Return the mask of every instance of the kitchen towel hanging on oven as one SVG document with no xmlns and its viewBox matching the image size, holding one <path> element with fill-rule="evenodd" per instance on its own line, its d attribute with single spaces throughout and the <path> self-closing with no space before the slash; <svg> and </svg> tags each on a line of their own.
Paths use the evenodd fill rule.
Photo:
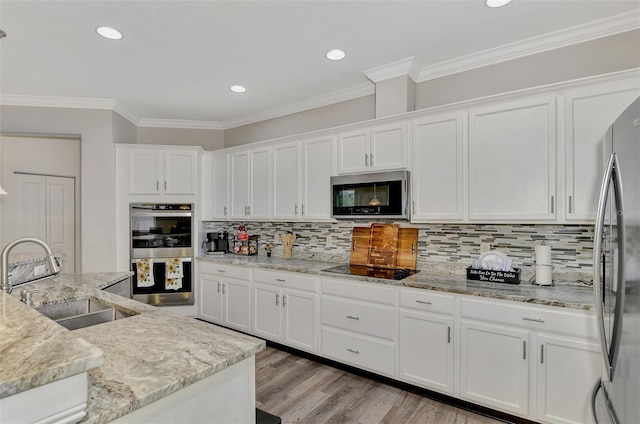
<svg viewBox="0 0 640 424">
<path fill-rule="evenodd" d="M 182 280 L 184 276 L 182 260 L 178 258 L 173 258 L 166 260 L 165 265 L 166 275 L 165 288 L 168 290 L 177 290 L 182 288 Z"/>
<path fill-rule="evenodd" d="M 153 262 L 152 259 L 136 259 L 137 283 L 137 287 L 149 287 L 154 286 Z"/>
</svg>

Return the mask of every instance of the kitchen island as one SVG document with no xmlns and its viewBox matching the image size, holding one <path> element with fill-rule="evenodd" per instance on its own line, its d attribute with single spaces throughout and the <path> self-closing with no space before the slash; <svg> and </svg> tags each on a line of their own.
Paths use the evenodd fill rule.
<svg viewBox="0 0 640 424">
<path fill-rule="evenodd" d="M 162 418 L 163 411 L 184 408 L 194 396 L 189 390 L 195 387 L 201 393 L 215 393 L 234 392 L 235 402 L 224 405 L 227 414 L 234 414 L 234 407 L 242 408 L 240 422 L 254 416 L 254 355 L 264 349 L 265 342 L 257 339 L 103 291 L 106 287 L 129 277 L 131 272 L 72 275 L 62 274 L 47 280 L 16 288 L 11 296 L 0 292 L 0 402 L 87 372 L 86 414 L 80 422 L 97 423 L 110 422 L 133 412 L 140 420 L 150 416 Z M 73 331 L 67 330 L 21 302 L 19 293 L 22 288 L 32 291 L 33 307 L 92 298 L 132 316 L 126 318 Z M 228 378 L 235 387 L 222 388 Z M 233 391 L 240 386 L 245 392 Z M 190 418 L 181 415 L 186 423 Z"/>
</svg>

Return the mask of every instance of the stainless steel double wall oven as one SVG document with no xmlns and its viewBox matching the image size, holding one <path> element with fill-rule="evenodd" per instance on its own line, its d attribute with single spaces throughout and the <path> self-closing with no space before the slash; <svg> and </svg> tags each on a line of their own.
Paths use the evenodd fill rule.
<svg viewBox="0 0 640 424">
<path fill-rule="evenodd" d="M 134 273 L 132 280 L 132 299 L 154 305 L 194 305 L 193 288 L 194 229 L 193 204 L 165 204 L 131 203 L 130 208 L 130 240 L 131 268 Z M 177 282 L 168 272 L 173 271 L 173 263 L 179 263 L 181 276 Z M 147 272 L 138 269 L 138 265 L 145 267 Z"/>
</svg>

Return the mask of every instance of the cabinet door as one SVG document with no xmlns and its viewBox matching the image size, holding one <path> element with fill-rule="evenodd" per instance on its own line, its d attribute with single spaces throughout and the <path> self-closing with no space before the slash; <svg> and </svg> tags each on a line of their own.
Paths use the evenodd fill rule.
<svg viewBox="0 0 640 424">
<path fill-rule="evenodd" d="M 568 92 L 565 97 L 565 146 L 566 200 L 565 216 L 566 220 L 585 220 L 592 222 L 595 218 L 604 166 L 608 157 L 604 152 L 609 150 L 611 146 L 605 146 L 605 135 L 609 127 L 615 120 L 639 95 L 638 87 L 629 87 L 629 83 L 619 86 L 613 91 L 611 87 L 583 89 Z"/>
<path fill-rule="evenodd" d="M 285 289 L 283 296 L 284 316 L 283 343 L 287 345 L 311 352 L 317 352 L 317 306 L 318 298 L 317 294 L 299 291 L 295 290 Z"/>
<path fill-rule="evenodd" d="M 272 147 L 273 198 L 273 218 L 278 219 L 297 220 L 301 215 L 301 203 L 299 199 L 300 184 L 299 157 L 299 143 L 289 143 Z"/>
<path fill-rule="evenodd" d="M 230 155 L 230 178 L 231 176 L 230 192 L 231 218 L 244 219 L 248 215 L 249 197 L 249 156 L 248 152 L 235 153 Z"/>
<path fill-rule="evenodd" d="M 272 340 L 280 341 L 282 335 L 281 331 L 282 321 L 282 291 L 280 287 L 253 283 L 253 334 Z"/>
<path fill-rule="evenodd" d="M 306 220 L 313 219 L 331 219 L 331 197 L 330 178 L 332 174 L 333 164 L 334 138 L 328 137 L 305 141 L 302 146 L 302 203 L 301 212 L 302 218 Z"/>
<path fill-rule="evenodd" d="M 589 423 L 594 422 L 590 408 L 591 392 L 596 381 L 601 377 L 601 353 L 598 344 L 585 341 L 549 335 L 538 335 L 537 388 L 537 421 L 552 423 Z"/>
<path fill-rule="evenodd" d="M 199 289 L 200 293 L 199 298 L 199 317 L 208 321 L 219 324 L 222 324 L 222 307 L 223 303 L 222 298 L 222 282 L 221 278 L 209 274 L 203 273 L 199 275 Z"/>
<path fill-rule="evenodd" d="M 555 97 L 547 97 L 470 111 L 469 122 L 469 219 L 474 220 L 554 220 L 556 215 L 555 198 L 556 141 L 555 108 Z"/>
<path fill-rule="evenodd" d="M 163 188 L 165 194 L 196 194 L 197 184 L 197 152 L 193 151 L 164 151 L 164 181 Z"/>
<path fill-rule="evenodd" d="M 228 197 L 229 192 L 228 185 L 229 184 L 228 165 L 229 155 L 223 155 L 221 156 L 214 156 L 212 159 L 213 164 L 212 175 L 212 182 L 211 187 L 207 189 L 212 191 L 212 216 L 216 219 L 228 219 L 229 206 Z"/>
<path fill-rule="evenodd" d="M 461 324 L 460 379 L 460 394 L 461 398 L 477 403 L 512 413 L 525 416 L 528 412 L 528 382 L 529 366 L 528 350 L 529 344 L 529 332 L 513 328 L 486 324 L 463 320 Z"/>
<path fill-rule="evenodd" d="M 413 162 L 411 178 L 412 182 L 412 221 L 429 220 L 461 220 L 463 216 L 463 117 L 462 112 L 449 115 L 422 119 L 413 121 Z"/>
<path fill-rule="evenodd" d="M 453 394 L 454 376 L 452 335 L 453 323 L 453 318 L 440 317 L 424 314 L 401 312 L 399 316 L 399 377 L 404 380 L 423 387 L 449 394 Z"/>
<path fill-rule="evenodd" d="M 250 173 L 249 204 L 249 214 L 251 218 L 258 219 L 269 219 L 270 213 L 270 168 L 269 147 L 263 149 L 253 150 L 249 152 Z"/>
<path fill-rule="evenodd" d="M 224 305 L 223 324 L 236 329 L 246 332 L 250 332 L 251 326 L 251 292 L 250 283 L 246 281 L 231 279 L 225 279 L 223 282 L 223 295 Z"/>
<path fill-rule="evenodd" d="M 131 150 L 129 153 L 129 194 L 161 194 L 161 189 L 160 184 L 163 179 L 162 174 L 162 152 L 150 150 Z"/>
<path fill-rule="evenodd" d="M 338 134 L 338 173 L 349 173 L 366 171 L 370 171 L 369 162 L 369 155 L 370 133 L 370 129 L 366 129 L 350 132 Z"/>
<path fill-rule="evenodd" d="M 369 154 L 369 165 L 372 170 L 382 170 L 406 168 L 407 164 L 408 125 L 404 123 L 376 127 L 371 130 L 371 136 Z"/>
</svg>

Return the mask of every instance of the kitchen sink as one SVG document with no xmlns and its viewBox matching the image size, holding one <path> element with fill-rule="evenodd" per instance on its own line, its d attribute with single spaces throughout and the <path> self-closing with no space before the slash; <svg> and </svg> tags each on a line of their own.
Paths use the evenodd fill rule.
<svg viewBox="0 0 640 424">
<path fill-rule="evenodd" d="M 38 312 L 55 321 L 59 324 L 70 330 L 74 330 L 129 317 L 136 314 L 124 312 L 104 303 L 92 298 L 72 301 L 35 308 Z"/>
</svg>

